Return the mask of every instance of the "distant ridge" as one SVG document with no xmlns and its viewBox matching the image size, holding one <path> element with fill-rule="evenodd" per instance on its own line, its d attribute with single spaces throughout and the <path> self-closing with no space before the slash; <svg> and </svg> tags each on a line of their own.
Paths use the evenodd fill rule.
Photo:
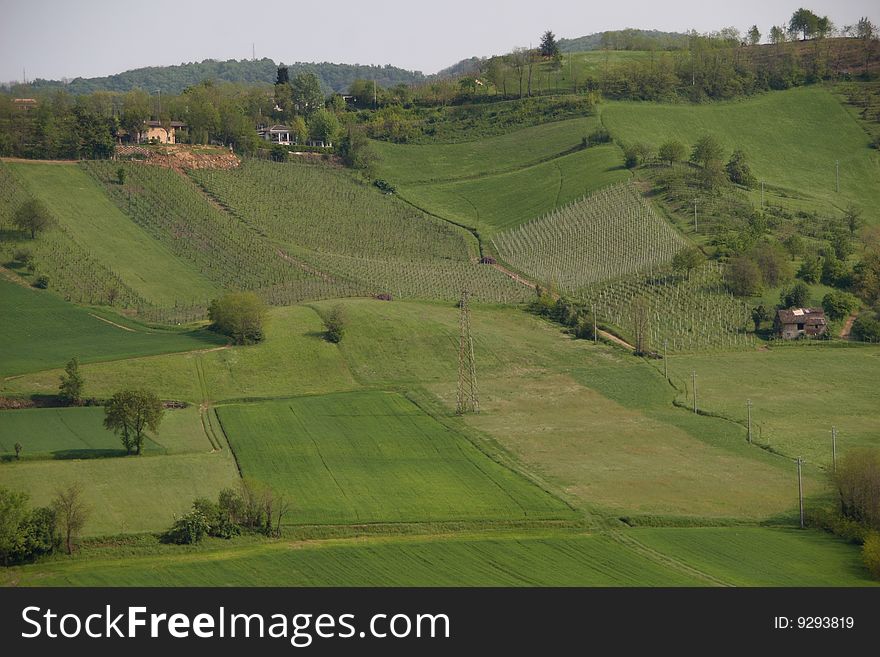
<svg viewBox="0 0 880 657">
<path fill-rule="evenodd" d="M 562 38 L 557 41 L 561 52 L 580 52 L 598 50 L 607 47 L 613 50 L 679 49 L 686 46 L 687 35 L 683 33 L 627 28 L 627 29 L 595 33 L 580 37 L 570 39 Z"/>
<path fill-rule="evenodd" d="M 128 91 L 135 88 L 141 88 L 149 90 L 160 89 L 164 92 L 174 94 L 180 93 L 186 88 L 207 80 L 249 83 L 271 83 L 275 81 L 278 64 L 268 57 L 257 60 L 233 60 L 219 61 L 210 59 L 177 65 L 139 68 L 104 77 L 86 78 L 79 77 L 69 81 L 62 81 L 38 79 L 27 85 L 34 90 L 62 88 L 73 94 L 86 94 L 98 91 Z M 291 78 L 302 72 L 313 72 L 320 80 L 325 91 L 346 92 L 352 81 L 359 78 L 375 80 L 382 86 L 387 87 L 402 83 L 407 84 L 424 81 L 425 77 L 420 71 L 411 71 L 388 65 L 383 66 L 373 65 L 299 62 L 287 65 Z"/>
</svg>

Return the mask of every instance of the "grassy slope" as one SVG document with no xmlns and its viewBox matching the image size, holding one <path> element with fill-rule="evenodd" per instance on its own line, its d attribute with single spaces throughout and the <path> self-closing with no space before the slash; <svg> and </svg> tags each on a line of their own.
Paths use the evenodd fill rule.
<svg viewBox="0 0 880 657">
<path fill-rule="evenodd" d="M 874 223 L 880 222 L 880 154 L 869 148 L 866 134 L 831 92 L 821 87 L 804 87 L 781 92 L 774 92 L 743 100 L 713 103 L 702 105 L 610 102 L 602 107 L 602 119 L 615 138 L 628 141 L 640 141 L 656 146 L 668 139 L 678 139 L 689 147 L 703 134 L 711 133 L 720 139 L 728 155 L 737 147 L 745 150 L 757 179 L 815 200 L 823 209 L 844 208 L 850 201 L 860 205 L 866 219 Z M 840 161 L 841 194 L 835 193 L 835 163 Z M 781 202 L 771 192 L 770 202 Z"/>
<path fill-rule="evenodd" d="M 877 586 L 877 581 L 872 582 L 856 549 L 834 536 L 816 531 L 749 528 L 693 528 L 689 529 L 655 528 L 634 531 L 634 537 L 642 544 L 737 586 Z"/>
<path fill-rule="evenodd" d="M 804 456 L 808 462 L 829 466 L 831 462 L 831 425 L 837 426 L 839 454 L 851 447 L 880 444 L 880 416 L 877 412 L 877 382 L 880 378 L 880 347 L 832 348 L 823 345 L 816 347 L 797 346 L 774 348 L 767 351 L 719 354 L 708 356 L 675 356 L 670 361 L 670 374 L 681 379 L 694 370 L 698 372 L 700 405 L 705 409 L 721 413 L 745 423 L 747 418 L 746 399 L 753 400 L 753 419 L 756 440 L 792 456 Z"/>
<path fill-rule="evenodd" d="M 583 150 L 533 166 L 506 173 L 437 184 L 409 185 L 401 188 L 401 193 L 406 199 L 431 212 L 461 224 L 477 228 L 487 234 L 508 228 L 539 217 L 554 209 L 576 200 L 594 190 L 629 178 L 629 172 L 623 168 L 619 149 L 612 144 Z"/>
<path fill-rule="evenodd" d="M 64 302 L 50 293 L 28 289 L 0 279 L 0 309 L 15 317 L 15 321 L 4 323 L 3 338 L 0 342 L 0 375 L 11 375 L 63 366 L 73 355 L 79 357 L 82 362 L 128 358 L 143 355 L 209 348 L 216 346 L 222 342 L 215 334 L 204 332 L 148 331 L 141 327 L 134 331 L 127 331 L 92 316 L 87 309 Z M 50 382 L 42 392 L 57 392 L 57 375 L 53 375 Z M 114 319 L 117 323 L 130 324 L 124 320 Z"/>
<path fill-rule="evenodd" d="M 254 404 L 222 406 L 216 410 L 245 477 L 257 479 L 288 495 L 294 509 L 287 521 L 302 524 L 434 521 L 438 520 L 555 518 L 572 516 L 571 510 L 559 501 L 511 471 L 490 460 L 463 436 L 456 434 L 397 393 L 357 392 Z"/>
<path fill-rule="evenodd" d="M 174 515 L 186 512 L 195 498 L 200 496 L 215 497 L 222 488 L 237 486 L 238 473 L 229 450 L 208 454 L 206 438 L 206 453 L 79 460 L 28 461 L 0 466 L 0 482 L 11 489 L 29 492 L 32 505 L 45 505 L 49 503 L 56 489 L 75 483 L 82 484 L 85 501 L 90 508 L 90 514 L 83 531 L 86 536 L 132 532 L 163 531 L 172 523 Z"/>
<path fill-rule="evenodd" d="M 28 586 L 408 586 L 680 586 L 707 585 L 713 582 L 692 571 L 684 572 L 669 564 L 669 557 L 710 575 L 715 582 L 751 586 L 775 586 L 872 585 L 855 550 L 838 539 L 819 533 L 756 528 L 641 529 L 624 533 L 625 545 L 606 535 L 527 534 L 522 536 L 484 535 L 341 540 L 301 543 L 279 542 L 231 547 L 217 541 L 208 549 L 156 556 L 96 557 L 72 561 L 59 559 L 36 565 L 8 569 L 0 583 Z M 625 547 L 637 541 L 636 550 Z"/>
<path fill-rule="evenodd" d="M 267 338 L 265 342 L 253 347 L 225 349 L 217 351 L 142 358 L 83 366 L 82 371 L 89 395 L 106 396 L 125 386 L 147 387 L 163 397 L 198 402 L 207 399 L 215 400 L 250 397 L 309 394 L 352 389 L 355 383 L 336 347 L 323 340 L 321 320 L 312 309 L 301 306 L 272 309 L 266 328 Z M 59 369 L 2 381 L 0 393 L 50 393 L 57 390 Z"/>
<path fill-rule="evenodd" d="M 418 585 L 451 586 L 469 585 L 526 586 L 532 585 L 583 586 L 696 585 L 700 581 L 671 570 L 625 549 L 605 536 L 550 536 L 511 538 L 496 537 L 458 538 L 451 537 L 396 539 L 373 539 L 294 545 L 278 543 L 169 557 L 68 562 L 58 561 L 39 566 L 11 569 L 5 577 L 21 585 L 125 585 L 178 586 L 182 585 L 245 586 L 407 586 Z"/>
<path fill-rule="evenodd" d="M 181 261 L 118 210 L 89 176 L 80 167 L 38 163 L 12 163 L 10 165 L 32 194 L 45 202 L 59 220 L 89 252 L 120 276 L 124 282 L 150 301 L 161 304 L 170 303 L 180 296 L 176 291 L 186 289 L 186 298 L 209 298 L 215 294 L 217 288 L 191 268 Z"/>
<path fill-rule="evenodd" d="M 14 444 L 19 441 L 23 447 L 22 457 L 26 459 L 43 458 L 55 459 L 118 456 L 125 454 L 119 437 L 103 427 L 104 409 L 99 407 L 76 407 L 72 408 L 44 408 L 0 411 L 0 457 L 14 456 Z M 202 453 L 210 450 L 211 446 L 201 428 L 198 410 L 194 406 L 182 409 L 167 410 L 162 421 L 159 435 L 145 440 L 144 454 L 184 453 L 191 452 Z"/>
<path fill-rule="evenodd" d="M 525 128 L 501 136 L 454 144 L 404 145 L 376 141 L 374 145 L 380 156 L 380 175 L 399 184 L 439 182 L 511 171 L 558 155 L 579 145 L 582 137 L 587 135 L 598 126 L 597 117 L 585 117 Z"/>
</svg>

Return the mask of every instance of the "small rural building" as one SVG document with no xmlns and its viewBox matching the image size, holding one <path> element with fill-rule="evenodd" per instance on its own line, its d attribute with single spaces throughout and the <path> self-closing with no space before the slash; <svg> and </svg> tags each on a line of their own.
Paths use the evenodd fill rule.
<svg viewBox="0 0 880 657">
<path fill-rule="evenodd" d="M 783 339 L 795 339 L 803 337 L 816 337 L 825 334 L 827 330 L 827 324 L 824 312 L 821 308 L 793 308 L 795 309 L 778 310 L 774 322 L 775 334 Z"/>
<path fill-rule="evenodd" d="M 310 147 L 325 148 L 332 148 L 332 141 L 321 139 L 309 139 L 306 144 L 306 145 Z"/>
<path fill-rule="evenodd" d="M 261 138 L 274 144 L 287 145 L 294 143 L 291 139 L 291 132 L 289 127 L 282 125 L 273 125 L 268 127 L 261 128 L 257 131 Z"/>
<path fill-rule="evenodd" d="M 176 144 L 176 130 L 186 127 L 186 124 L 179 121 L 172 121 L 164 126 L 162 122 L 154 120 L 144 121 L 144 129 L 138 136 L 138 143 L 155 140 L 160 143 L 169 144 Z"/>
</svg>

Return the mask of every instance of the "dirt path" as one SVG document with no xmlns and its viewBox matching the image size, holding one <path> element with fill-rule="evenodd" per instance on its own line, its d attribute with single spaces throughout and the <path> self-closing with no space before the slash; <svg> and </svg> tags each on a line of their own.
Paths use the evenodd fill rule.
<svg viewBox="0 0 880 657">
<path fill-rule="evenodd" d="M 99 316 L 93 313 L 87 313 L 91 316 L 99 320 L 116 327 L 126 331 L 133 332 L 139 332 L 134 329 L 122 325 L 114 322 L 110 320 Z"/>
<path fill-rule="evenodd" d="M 320 278 L 326 282 L 333 282 L 333 279 L 327 274 L 317 269 L 312 267 L 301 261 L 291 256 L 281 249 L 279 248 L 277 251 L 278 256 L 297 267 L 307 272 Z"/>
<path fill-rule="evenodd" d="M 4 267 L 0 266 L 0 276 L 1 276 L 10 282 L 21 286 L 26 288 L 31 289 L 31 286 L 22 278 L 15 273 Z"/>
<path fill-rule="evenodd" d="M 857 316 L 857 314 L 851 314 L 847 319 L 844 325 L 839 334 L 839 338 L 847 340 L 850 338 L 852 327 Z"/>
<path fill-rule="evenodd" d="M 491 266 L 499 271 L 513 280 L 532 289 L 536 289 L 537 285 L 512 271 L 500 264 L 496 263 Z M 635 352 L 635 347 L 622 339 L 606 331 L 597 328 L 598 335 L 608 341 Z"/>
</svg>

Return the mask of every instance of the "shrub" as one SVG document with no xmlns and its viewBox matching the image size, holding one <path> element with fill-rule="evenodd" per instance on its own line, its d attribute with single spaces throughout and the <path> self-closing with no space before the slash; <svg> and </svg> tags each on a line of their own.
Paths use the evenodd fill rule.
<svg viewBox="0 0 880 657">
<path fill-rule="evenodd" d="M 383 301 L 392 301 L 392 295 L 389 293 L 382 293 L 375 295 L 375 299 Z"/>
<path fill-rule="evenodd" d="M 729 178 L 732 182 L 742 185 L 748 188 L 753 187 L 756 181 L 755 177 L 751 172 L 750 167 L 746 159 L 745 153 L 741 150 L 735 150 L 726 166 L 726 170 Z"/>
<path fill-rule="evenodd" d="M 807 257 L 803 262 L 797 273 L 797 277 L 808 283 L 817 283 L 822 279 L 823 263 L 823 259 L 819 257 Z"/>
<path fill-rule="evenodd" d="M 625 168 L 633 169 L 643 164 L 649 160 L 651 156 L 651 150 L 649 146 L 643 143 L 637 142 L 624 147 Z"/>
<path fill-rule="evenodd" d="M 876 532 L 871 532 L 866 539 L 863 545 L 862 552 L 863 561 L 871 574 L 875 579 L 880 579 L 880 533 Z"/>
<path fill-rule="evenodd" d="M 827 316 L 833 320 L 839 320 L 849 316 L 849 315 L 859 308 L 860 302 L 855 296 L 849 293 L 840 291 L 832 291 L 825 295 L 822 301 L 822 306 L 825 311 Z"/>
<path fill-rule="evenodd" d="M 48 276 L 44 275 L 39 275 L 41 276 L 37 277 L 33 285 L 39 289 L 47 289 L 49 286 L 49 280 Z"/>
<path fill-rule="evenodd" d="M 612 138 L 608 130 L 604 127 L 599 127 L 582 141 L 582 145 L 587 147 L 611 142 Z"/>
<path fill-rule="evenodd" d="M 346 327 L 347 320 L 343 305 L 335 305 L 324 320 L 325 330 L 325 337 L 329 342 L 336 343 L 340 343 L 343 337 Z"/>
<path fill-rule="evenodd" d="M 288 148 L 279 144 L 276 144 L 271 148 L 270 153 L 270 157 L 272 161 L 279 162 L 287 162 L 289 159 L 289 153 Z"/>
<path fill-rule="evenodd" d="M 725 272 L 725 280 L 731 292 L 738 296 L 750 296 L 755 294 L 760 291 L 762 282 L 762 273 L 756 262 L 747 256 L 740 256 L 731 260 Z"/>
<path fill-rule="evenodd" d="M 236 292 L 227 294 L 212 301 L 208 310 L 208 315 L 214 329 L 223 334 L 232 338 L 236 344 L 245 345 L 258 343 L 264 339 L 263 327 L 266 315 L 266 307 L 262 300 L 252 292 Z"/>
<path fill-rule="evenodd" d="M 868 342 L 880 343 L 880 321 L 871 313 L 863 313 L 854 322 L 852 328 L 852 334 L 856 339 Z"/>
<path fill-rule="evenodd" d="M 185 515 L 175 520 L 172 526 L 162 538 L 167 542 L 178 544 L 195 544 L 200 542 L 208 533 L 210 529 L 210 525 L 208 519 L 200 509 L 195 506 Z"/>
<path fill-rule="evenodd" d="M 484 256 L 480 258 L 480 264 L 483 264 L 494 265 L 497 263 L 496 259 L 490 256 Z"/>
</svg>

